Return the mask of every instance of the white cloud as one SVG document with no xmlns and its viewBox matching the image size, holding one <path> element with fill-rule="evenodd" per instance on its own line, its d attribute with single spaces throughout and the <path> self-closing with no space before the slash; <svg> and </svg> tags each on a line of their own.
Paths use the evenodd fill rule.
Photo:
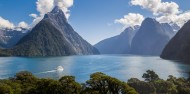
<svg viewBox="0 0 190 94">
<path fill-rule="evenodd" d="M 162 2 L 162 0 L 131 0 L 130 3 L 132 5 L 140 6 L 144 9 L 146 9 L 152 12 L 155 17 L 159 22 L 163 23 L 167 23 L 174 22 L 178 24 L 180 26 L 184 25 L 183 24 L 189 20 L 190 20 L 190 11 L 188 11 L 184 12 L 179 9 L 179 5 L 177 3 L 170 1 L 172 2 Z"/>
<path fill-rule="evenodd" d="M 168 15 L 177 14 L 180 12 L 179 9 L 178 3 L 177 5 L 175 2 L 163 2 L 160 0 L 131 0 L 131 5 L 141 6 L 143 9 L 146 9 L 152 12 L 153 12 L 154 15 Z"/>
<path fill-rule="evenodd" d="M 137 25 L 141 25 L 141 24 L 144 19 L 143 15 L 136 13 L 129 13 L 129 14 L 124 16 L 124 17 L 120 19 L 117 19 L 116 18 L 115 23 L 119 23 L 123 25 L 124 27 L 124 29 L 128 27 Z"/>
<path fill-rule="evenodd" d="M 36 2 L 37 8 L 37 10 L 40 14 L 40 16 L 45 16 L 43 15 L 49 12 L 53 9 L 54 5 L 54 0 L 39 0 Z"/>
<path fill-rule="evenodd" d="M 19 30 L 23 30 L 20 28 L 25 28 L 25 29 L 29 28 L 28 24 L 26 22 L 22 21 L 17 25 L 14 24 L 8 20 L 4 19 L 5 18 L 0 17 L 0 29 L 8 29 Z"/>
<path fill-rule="evenodd" d="M 132 5 L 136 5 L 137 7 L 137 5 L 143 7 L 141 8 L 147 9 L 151 11 L 156 11 L 158 6 L 158 3 L 161 1 L 159 0 L 131 0 L 130 4 Z"/>
<path fill-rule="evenodd" d="M 6 28 L 11 29 L 15 28 L 15 25 L 11 22 L 10 21 L 5 19 L 1 17 L 0 18 L 0 29 L 5 29 Z"/>
<path fill-rule="evenodd" d="M 35 18 L 33 21 L 32 25 L 31 26 L 31 27 L 35 26 L 38 22 L 42 20 L 45 14 L 51 11 L 55 6 L 59 6 L 62 10 L 64 13 L 67 19 L 68 19 L 70 15 L 70 11 L 69 9 L 72 5 L 73 7 L 73 0 L 38 0 L 36 3 L 37 7 L 37 11 L 41 14 L 38 15 L 34 14 L 30 14 L 31 17 Z"/>
<path fill-rule="evenodd" d="M 159 5 L 157 11 L 156 10 L 155 14 L 168 15 L 174 15 L 180 13 L 179 6 L 179 5 L 174 2 L 163 2 L 159 3 Z"/>
<path fill-rule="evenodd" d="M 186 11 L 188 12 L 184 12 L 180 14 L 176 15 L 175 15 L 161 16 L 156 18 L 159 22 L 166 23 L 173 22 L 179 25 L 180 27 L 184 25 L 183 24 L 187 22 L 189 19 L 190 21 L 190 11 Z"/>
<path fill-rule="evenodd" d="M 63 11 L 64 12 L 67 19 L 69 18 L 70 14 L 70 12 L 68 8 L 72 6 L 73 6 L 73 0 L 55 0 L 54 3 L 54 5 L 56 5 L 60 7 Z"/>
<path fill-rule="evenodd" d="M 39 17 L 38 16 L 37 14 L 31 14 L 28 16 L 35 18 Z"/>
<path fill-rule="evenodd" d="M 25 22 L 23 21 L 19 23 L 17 27 L 22 28 L 26 28 L 27 29 L 28 28 L 28 24 Z"/>
</svg>

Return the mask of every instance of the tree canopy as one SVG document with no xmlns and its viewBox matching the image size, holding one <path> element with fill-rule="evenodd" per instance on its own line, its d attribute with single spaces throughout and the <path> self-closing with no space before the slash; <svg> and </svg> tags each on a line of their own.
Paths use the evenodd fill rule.
<svg viewBox="0 0 190 94">
<path fill-rule="evenodd" d="M 160 79 L 158 75 L 152 70 L 148 70 L 144 73 L 142 77 L 146 80 L 142 81 L 136 78 L 132 78 L 130 79 L 126 82 L 120 81 L 119 79 L 112 77 L 100 72 L 97 72 L 90 75 L 90 79 L 86 81 L 87 82 L 81 84 L 76 81 L 74 76 L 64 76 L 58 80 L 56 80 L 48 78 L 38 78 L 36 77 L 31 73 L 27 71 L 22 71 L 16 74 L 13 78 L 5 79 L 0 80 L 0 94 L 190 94 L 190 83 L 189 79 L 181 78 L 177 78 L 171 75 L 169 76 L 167 80 Z"/>
</svg>

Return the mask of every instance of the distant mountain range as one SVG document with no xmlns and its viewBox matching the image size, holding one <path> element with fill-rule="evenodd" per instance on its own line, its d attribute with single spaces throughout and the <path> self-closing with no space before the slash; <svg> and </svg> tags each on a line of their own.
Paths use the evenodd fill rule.
<svg viewBox="0 0 190 94">
<path fill-rule="evenodd" d="M 125 54 L 129 53 L 131 48 L 131 44 L 132 40 L 136 33 L 139 29 L 139 26 L 135 26 L 133 27 L 129 27 L 124 30 L 121 34 L 107 39 L 101 41 L 94 46 L 99 50 L 101 54 Z"/>
<path fill-rule="evenodd" d="M 19 30 L 7 29 L 3 29 L 1 30 L 0 31 L 0 48 L 10 48 L 14 46 L 20 39 L 28 33 L 27 31 L 29 30 L 23 29 Z"/>
<path fill-rule="evenodd" d="M 180 60 L 185 62 L 188 63 L 190 62 L 190 21 L 188 21 L 178 32 L 170 41 L 166 46 L 163 51 L 161 55 L 161 58 L 173 60 Z"/>
<path fill-rule="evenodd" d="M 95 48 L 85 40 L 77 33 L 76 33 L 72 27 L 68 22 L 63 12 L 59 7 L 55 7 L 51 12 L 47 13 L 44 17 L 33 29 L 29 31 L 25 29 L 19 30 L 12 30 L 8 29 L 0 30 L 0 55 L 3 56 L 53 56 L 76 55 L 84 55 L 99 54 L 99 52 L 102 54 L 125 54 L 148 55 L 155 55 L 159 56 L 161 53 L 163 51 L 161 57 L 165 58 L 166 54 L 168 50 L 163 50 L 163 49 L 170 40 L 177 32 L 181 28 L 177 24 L 173 23 L 160 23 L 155 20 L 151 18 L 147 18 L 142 22 L 141 26 L 135 26 L 126 28 L 121 34 L 101 41 L 95 45 L 94 44 Z M 164 49 L 171 48 L 168 46 Z M 167 45 L 172 45 L 170 43 Z M 173 57 L 178 57 L 177 55 Z"/>
<path fill-rule="evenodd" d="M 59 7 L 55 7 L 51 12 L 47 13 L 41 21 L 26 35 L 13 47 L 8 49 L 1 49 L 0 51 L 0 55 L 5 56 L 55 56 L 74 55 L 84 55 L 99 54 L 99 52 L 96 48 L 91 45 L 86 41 L 78 34 L 74 31 L 70 24 L 68 23 L 66 18 L 63 12 Z"/>
<path fill-rule="evenodd" d="M 130 27 L 125 30 L 119 35 L 109 38 L 99 42 L 95 46 L 100 52 L 102 54 L 127 54 L 146 55 L 155 55 L 159 56 L 165 46 L 169 41 L 176 33 L 179 28 L 180 28 L 177 24 L 171 23 L 170 24 L 166 23 L 160 23 L 158 22 L 154 19 L 150 18 L 146 18 L 142 23 L 140 27 L 138 26 Z"/>
</svg>

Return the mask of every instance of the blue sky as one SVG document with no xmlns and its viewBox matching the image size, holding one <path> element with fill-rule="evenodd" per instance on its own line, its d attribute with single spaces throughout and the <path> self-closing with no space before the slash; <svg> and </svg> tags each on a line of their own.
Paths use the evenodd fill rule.
<svg viewBox="0 0 190 94">
<path fill-rule="evenodd" d="M 77 32 L 85 39 L 92 44 L 94 44 L 98 42 L 103 39 L 116 35 L 122 32 L 123 28 L 123 24 L 121 24 L 113 22 L 117 19 L 123 18 L 123 16 L 128 14 L 129 13 L 138 13 L 142 15 L 146 18 L 147 17 L 155 17 L 152 12 L 147 9 L 143 9 L 141 6 L 137 6 L 131 5 L 128 3 L 132 0 L 74 0 L 74 2 L 73 6 L 69 8 L 70 10 L 70 14 L 69 21 L 75 30 Z M 17 24 L 22 21 L 24 21 L 29 24 L 33 22 L 33 18 L 28 15 L 32 13 L 39 14 L 39 13 L 36 9 L 36 4 L 37 0 L 1 0 L 0 3 L 0 17 L 6 19 L 15 24 Z M 162 0 L 162 2 L 169 2 L 173 1 L 179 5 L 179 9 L 183 11 L 187 11 L 190 10 L 189 6 L 190 2 L 189 0 Z"/>
</svg>

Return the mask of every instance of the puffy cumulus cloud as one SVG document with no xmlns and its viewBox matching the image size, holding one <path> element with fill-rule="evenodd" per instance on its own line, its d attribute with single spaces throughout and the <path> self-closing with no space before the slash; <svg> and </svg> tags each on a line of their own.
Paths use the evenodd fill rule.
<svg viewBox="0 0 190 94">
<path fill-rule="evenodd" d="M 137 25 L 141 25 L 141 24 L 144 19 L 143 15 L 136 13 L 129 13 L 129 14 L 124 16 L 124 17 L 120 19 L 116 19 L 115 22 L 115 23 L 119 23 L 123 25 L 124 26 L 123 29 L 127 28 L 128 27 Z"/>
<path fill-rule="evenodd" d="M 164 3 L 159 3 L 158 8 L 155 13 L 157 16 L 157 14 L 160 15 L 158 14 L 165 15 L 172 15 L 180 13 L 179 9 L 179 5 L 174 2 L 169 2 L 171 3 L 167 2 L 162 2 Z"/>
<path fill-rule="evenodd" d="M 19 23 L 17 27 L 22 28 L 28 29 L 26 28 L 28 28 L 28 24 L 25 22 L 23 21 Z"/>
<path fill-rule="evenodd" d="M 140 6 L 145 9 L 149 9 L 151 11 L 156 11 L 158 6 L 158 3 L 160 3 L 160 0 L 131 0 L 130 4 L 133 5 L 134 5 L 138 6 L 136 5 Z"/>
<path fill-rule="evenodd" d="M 26 22 L 22 21 L 19 23 L 18 24 L 18 25 L 13 24 L 13 23 L 8 20 L 4 19 L 5 18 L 0 17 L 0 29 L 10 29 L 17 30 L 21 31 L 23 29 L 21 28 L 28 29 L 29 28 L 28 24 Z"/>
<path fill-rule="evenodd" d="M 72 6 L 73 6 L 73 0 L 55 0 L 54 3 L 54 5 L 56 5 L 60 7 L 62 9 L 66 16 L 66 18 L 69 18 L 70 14 L 70 12 L 68 8 Z"/>
<path fill-rule="evenodd" d="M 156 18 L 159 22 L 166 23 L 174 22 L 175 23 L 179 25 L 180 27 L 184 25 L 184 23 L 186 23 L 189 19 L 190 21 L 190 11 L 186 11 L 188 12 L 184 12 L 180 14 L 176 15 L 175 15 L 161 16 Z"/>
<path fill-rule="evenodd" d="M 13 29 L 15 28 L 15 25 L 11 22 L 10 21 L 5 19 L 1 17 L 0 18 L 0 29 L 6 29 L 4 28 Z"/>
<path fill-rule="evenodd" d="M 60 7 L 64 13 L 67 19 L 68 19 L 70 15 L 70 11 L 69 8 L 74 5 L 73 4 L 74 1 L 72 0 L 39 0 L 36 2 L 37 8 L 37 10 L 40 14 L 39 15 L 33 14 L 28 15 L 34 18 L 32 25 L 31 26 L 31 27 L 35 26 L 38 22 L 42 20 L 44 15 L 49 12 L 56 6 Z"/>
<path fill-rule="evenodd" d="M 131 5 L 141 6 L 141 7 L 150 11 L 153 12 L 154 15 L 168 15 L 177 14 L 180 12 L 179 9 L 178 3 L 177 5 L 175 2 L 163 2 L 160 0 L 131 0 Z"/>
<path fill-rule="evenodd" d="M 37 10 L 39 13 L 39 15 L 33 13 L 28 16 L 35 18 L 34 19 L 31 25 L 30 26 L 31 28 L 35 26 L 35 25 L 41 21 L 44 15 L 52 10 L 54 6 L 54 0 L 37 0 L 36 4 Z"/>
<path fill-rule="evenodd" d="M 54 5 L 54 0 L 39 0 L 36 2 L 37 8 L 37 10 L 40 14 L 40 16 L 45 16 L 43 15 L 49 12 L 53 9 Z"/>
<path fill-rule="evenodd" d="M 162 0 L 131 0 L 130 3 L 132 5 L 139 6 L 152 12 L 155 17 L 159 22 L 164 23 L 168 23 L 173 22 L 179 25 L 180 26 L 181 26 L 189 20 L 190 20 L 190 11 L 188 11 L 184 12 L 179 9 L 179 5 L 177 3 L 170 1 L 172 2 L 162 2 Z"/>
</svg>

